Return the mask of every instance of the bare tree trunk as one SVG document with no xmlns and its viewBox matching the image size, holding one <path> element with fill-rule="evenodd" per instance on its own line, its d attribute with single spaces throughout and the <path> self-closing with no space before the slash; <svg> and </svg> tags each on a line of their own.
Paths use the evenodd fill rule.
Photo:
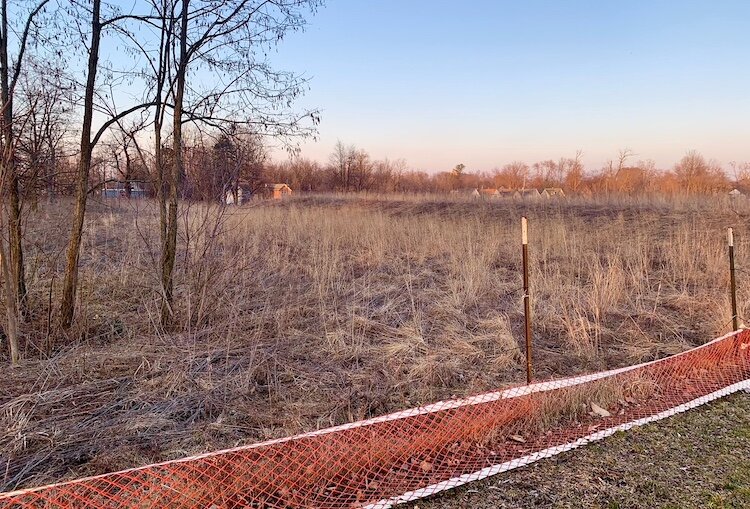
<svg viewBox="0 0 750 509">
<path fill-rule="evenodd" d="M 161 314 L 162 325 L 166 327 L 170 324 L 173 316 L 173 291 L 174 287 L 173 274 L 176 258 L 177 220 L 178 192 L 179 181 L 183 168 L 182 131 L 182 117 L 187 65 L 187 37 L 189 0 L 182 0 L 181 25 L 179 39 L 179 59 L 177 67 L 175 97 L 173 115 L 173 157 L 169 187 L 169 194 L 167 212 L 166 237 L 163 247 L 162 260 L 162 284 L 164 291 Z"/>
<path fill-rule="evenodd" d="M 8 38 L 7 0 L 2 0 L 0 7 L 0 106 L 2 113 L 0 117 L 2 124 L 2 144 L 0 168 L 0 207 L 4 207 L 3 198 L 10 184 L 9 202 L 11 214 L 8 224 L 11 248 L 14 244 L 14 240 L 18 239 L 18 246 L 20 251 L 20 221 L 14 220 L 19 218 L 16 168 L 14 162 L 13 146 L 14 142 L 12 124 L 13 117 L 12 100 L 9 81 Z M 6 325 L 5 333 L 8 338 L 10 354 L 12 364 L 16 365 L 20 358 L 18 335 L 18 272 L 12 269 L 12 262 L 8 257 L 4 240 L 0 235 L 0 262 L 3 280 L 5 284 Z M 0 209 L 0 225 L 4 225 L 4 211 Z"/>
<path fill-rule="evenodd" d="M 55 197 L 54 174 L 56 170 L 56 149 L 52 146 L 49 161 L 45 161 L 45 181 L 47 197 L 47 204 L 50 205 L 54 202 Z"/>
<path fill-rule="evenodd" d="M 9 259 L 11 266 L 11 280 L 16 294 L 16 298 L 18 305 L 18 311 L 22 317 L 27 315 L 27 291 L 25 281 L 25 273 L 22 240 L 21 212 L 19 192 L 19 183 L 14 161 L 9 161 L 10 178 L 8 190 L 9 204 L 8 216 L 9 240 Z"/>
<path fill-rule="evenodd" d="M 61 306 L 61 325 L 66 328 L 72 324 L 75 307 L 76 293 L 78 281 L 78 266 L 85 214 L 88 188 L 88 181 L 92 155 L 91 136 L 94 93 L 98 64 L 101 29 L 100 12 L 101 0 L 93 0 L 92 19 L 92 35 L 87 70 L 88 74 L 84 100 L 83 125 L 81 135 L 81 145 L 76 184 L 76 198 L 72 231 L 69 240 Z"/>
<path fill-rule="evenodd" d="M 167 205 L 164 190 L 164 159 L 162 141 L 162 130 L 164 115 L 164 86 L 167 80 L 170 63 L 170 52 L 174 26 L 174 3 L 167 0 L 162 0 L 160 9 L 161 21 L 159 63 L 157 67 L 156 84 L 154 130 L 156 183 L 156 194 L 159 210 L 159 230 L 160 250 L 162 258 L 166 251 L 167 239 Z M 169 311 L 162 303 L 162 322 L 165 312 Z M 166 300 L 166 289 L 162 287 L 162 299 Z M 171 15 L 166 15 L 169 8 Z M 162 285 L 165 280 L 162 276 Z"/>
<path fill-rule="evenodd" d="M 16 292 L 17 299 L 21 306 L 20 312 L 25 312 L 26 295 L 25 276 L 23 257 L 20 202 L 19 193 L 19 183 L 13 147 L 13 102 L 9 88 L 8 43 L 6 35 L 8 30 L 7 17 L 7 0 L 2 0 L 2 40 L 0 40 L 0 65 L 2 69 L 0 80 L 1 93 L 2 97 L 3 135 L 5 145 L 3 154 L 5 177 L 5 189 L 8 194 L 8 215 L 9 249 L 10 274 L 11 278 L 6 280 L 6 284 Z"/>
<path fill-rule="evenodd" d="M 159 228 L 160 250 L 162 254 L 166 251 L 166 235 L 167 227 L 166 198 L 164 192 L 164 169 L 162 143 L 161 95 L 159 92 L 157 100 L 157 106 L 154 124 L 155 156 L 156 174 L 156 195 L 159 208 Z"/>
<path fill-rule="evenodd" d="M 17 365 L 20 359 L 20 351 L 18 337 L 18 317 L 16 297 L 16 293 L 12 291 L 6 291 L 6 297 L 5 301 L 7 321 L 6 326 L 5 333 L 8 338 L 11 362 L 13 365 Z M 4 240 L 0 237 L 0 263 L 2 271 L 3 280 L 7 283 L 11 277 L 11 271 L 5 249 Z"/>
</svg>

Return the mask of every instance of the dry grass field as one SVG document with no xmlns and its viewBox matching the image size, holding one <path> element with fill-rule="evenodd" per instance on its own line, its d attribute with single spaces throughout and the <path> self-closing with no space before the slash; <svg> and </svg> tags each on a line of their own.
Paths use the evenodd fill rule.
<svg viewBox="0 0 750 509">
<path fill-rule="evenodd" d="M 643 362 L 681 351 L 730 330 L 725 227 L 736 227 L 741 315 L 748 316 L 750 286 L 742 283 L 750 253 L 747 220 L 750 208 L 705 200 L 565 201 L 532 204 L 456 201 L 435 197 L 311 196 L 234 208 L 189 205 L 182 209 L 176 297 L 177 328 L 167 332 L 157 328 L 159 309 L 156 209 L 146 201 L 94 203 L 82 249 L 80 312 L 75 329 L 61 337 L 54 325 L 70 210 L 65 205 L 41 206 L 27 218 L 27 259 L 32 315 L 24 325 L 24 360 L 18 369 L 7 369 L 0 390 L 0 491 L 103 472 L 286 435 L 524 381 L 519 230 L 520 215 L 529 216 L 535 337 L 535 370 L 537 378 L 550 378 Z"/>
</svg>

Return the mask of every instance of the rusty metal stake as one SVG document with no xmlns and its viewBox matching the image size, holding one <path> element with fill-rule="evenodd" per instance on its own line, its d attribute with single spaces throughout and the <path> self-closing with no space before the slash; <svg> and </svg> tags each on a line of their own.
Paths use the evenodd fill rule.
<svg viewBox="0 0 750 509">
<path fill-rule="evenodd" d="M 737 308 L 736 291 L 735 267 L 734 246 L 734 241 L 733 230 L 731 227 L 727 229 L 727 236 L 729 256 L 730 272 L 730 286 L 731 298 L 732 316 L 733 332 L 739 329 Z"/>
<path fill-rule="evenodd" d="M 528 224 L 526 216 L 521 218 L 522 240 L 522 253 L 523 275 L 523 298 L 524 304 L 525 326 L 526 360 L 526 366 L 527 384 L 530 384 L 532 380 L 532 337 L 531 314 L 531 308 L 529 290 L 528 248 Z"/>
</svg>

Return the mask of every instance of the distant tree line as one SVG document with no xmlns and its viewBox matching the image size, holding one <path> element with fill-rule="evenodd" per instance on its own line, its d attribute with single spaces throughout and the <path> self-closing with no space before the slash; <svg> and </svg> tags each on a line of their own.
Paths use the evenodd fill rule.
<svg viewBox="0 0 750 509">
<path fill-rule="evenodd" d="M 410 170 L 403 159 L 375 160 L 363 149 L 338 142 L 326 165 L 301 157 L 282 162 L 265 161 L 262 173 L 267 180 L 289 183 L 296 190 L 320 192 L 439 193 L 478 188 L 501 188 L 512 189 L 560 187 L 568 194 L 585 196 L 616 194 L 634 196 L 653 194 L 682 195 L 722 193 L 737 187 L 750 191 L 750 163 L 730 163 L 727 172 L 717 163 L 694 151 L 689 152 L 669 169 L 658 169 L 652 160 L 635 160 L 631 152 L 626 149 L 602 168 L 585 169 L 580 152 L 573 157 L 541 161 L 531 164 L 520 161 L 514 161 L 492 171 L 468 171 L 462 163 L 449 170 L 429 172 Z"/>
<path fill-rule="evenodd" d="M 184 199 L 221 202 L 232 187 L 241 184 L 258 190 L 264 183 L 287 183 L 297 192 L 444 193 L 475 188 L 500 188 L 511 189 L 560 187 L 569 195 L 684 195 L 724 193 L 736 187 L 750 192 L 750 163 L 731 162 L 725 171 L 718 163 L 694 151 L 689 152 L 670 168 L 658 169 L 653 161 L 635 159 L 630 151 L 624 150 L 601 168 L 586 169 L 581 161 L 581 154 L 533 163 L 514 161 L 491 171 L 468 171 L 462 163 L 449 170 L 428 172 L 411 170 L 404 159 L 373 159 L 366 150 L 338 142 L 325 164 L 298 155 L 283 161 L 274 161 L 260 136 L 236 126 L 227 132 L 197 132 L 184 138 L 184 168 L 179 180 L 179 194 Z M 92 159 L 89 188 L 94 191 L 111 182 L 138 183 L 152 196 L 156 196 L 153 149 L 143 146 L 126 130 L 113 130 Z M 45 154 L 30 153 L 23 157 L 34 170 L 24 174 L 21 185 L 23 192 L 36 195 L 72 194 L 75 177 L 76 156 L 61 156 L 51 149 Z M 168 161 L 172 156 L 171 148 L 164 148 L 163 157 Z M 58 152 L 66 154 L 65 147 L 58 143 Z"/>
</svg>

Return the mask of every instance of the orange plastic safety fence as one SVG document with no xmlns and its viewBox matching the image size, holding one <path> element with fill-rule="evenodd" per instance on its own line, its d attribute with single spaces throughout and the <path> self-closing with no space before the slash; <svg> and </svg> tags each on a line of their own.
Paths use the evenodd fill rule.
<svg viewBox="0 0 750 509">
<path fill-rule="evenodd" d="M 750 386 L 750 332 L 737 332 L 683 353 L 654 362 L 586 376 L 522 386 L 460 400 L 446 401 L 382 417 L 274 441 L 38 488 L 0 494 L 1 508 L 119 508 L 123 507 L 194 508 L 385 508 L 523 465 L 609 435 L 617 431 L 665 417 Z"/>
</svg>

